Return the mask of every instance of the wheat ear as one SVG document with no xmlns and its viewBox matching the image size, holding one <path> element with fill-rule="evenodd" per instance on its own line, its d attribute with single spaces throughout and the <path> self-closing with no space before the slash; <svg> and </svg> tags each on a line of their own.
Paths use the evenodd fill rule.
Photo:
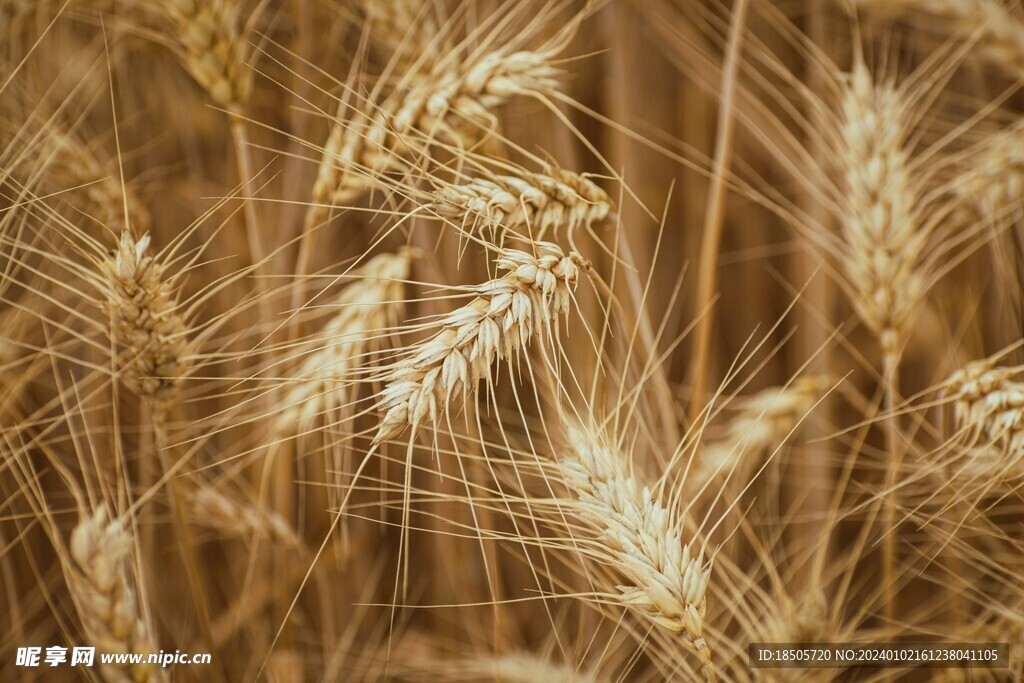
<svg viewBox="0 0 1024 683">
<path fill-rule="evenodd" d="M 960 175 L 950 189 L 958 200 L 961 209 L 969 212 L 969 222 L 997 219 L 1017 204 L 1024 193 L 1024 152 L 1021 147 L 1024 142 L 1024 122 L 1018 122 L 1006 129 L 988 135 L 978 144 L 969 158 L 970 170 Z"/>
<path fill-rule="evenodd" d="M 600 544 L 618 573 L 628 582 L 618 587 L 620 600 L 659 626 L 685 637 L 700 659 L 702 673 L 707 681 L 716 681 L 710 648 L 703 635 L 704 619 L 707 610 L 705 593 L 710 579 L 710 565 L 704 562 L 702 551 L 692 552 L 684 540 L 683 520 L 680 514 L 665 507 L 646 486 L 632 474 L 624 457 L 593 432 L 577 426 L 570 426 L 565 429 L 569 450 L 559 458 L 558 468 L 565 484 L 575 497 L 566 507 L 566 511 L 598 531 Z"/>
<path fill-rule="evenodd" d="M 946 384 L 945 391 L 953 402 L 953 421 L 960 437 L 970 448 L 980 443 L 986 448 L 996 448 L 1014 459 L 1024 458 L 1024 383 L 1013 379 L 1021 373 L 1020 368 L 995 366 L 991 358 L 970 363 L 953 375 Z"/>
<path fill-rule="evenodd" d="M 421 60 L 422 56 L 418 51 L 431 48 L 434 38 L 441 29 L 429 7 L 423 3 L 410 0 L 390 0 L 383 2 L 372 0 L 360 0 L 372 30 L 372 38 L 389 48 L 392 54 L 400 57 L 399 67 L 403 67 L 415 60 Z"/>
<path fill-rule="evenodd" d="M 327 202 L 342 204 L 351 203 L 373 185 L 373 175 L 403 169 L 401 160 L 406 150 L 423 148 L 416 140 L 417 136 L 466 147 L 475 143 L 495 125 L 495 109 L 514 96 L 538 96 L 552 93 L 557 85 L 557 72 L 551 65 L 552 53 L 526 51 L 514 52 L 498 49 L 457 68 L 452 68 L 450 59 L 436 72 L 413 79 L 413 85 L 394 92 L 377 108 L 358 112 L 352 121 L 343 121 L 341 110 L 325 145 L 313 191 L 313 202 L 319 206 Z M 310 215 L 319 219 L 323 212 L 322 207 Z"/>
<path fill-rule="evenodd" d="M 473 231 L 488 230 L 496 243 L 509 231 L 536 239 L 544 239 L 548 232 L 556 233 L 561 228 L 566 228 L 570 233 L 580 226 L 588 226 L 606 219 L 615 208 L 607 193 L 583 175 L 560 169 L 554 169 L 545 173 L 492 174 L 472 179 L 469 183 L 444 185 L 435 191 L 431 209 L 444 218 L 457 222 Z"/>
<path fill-rule="evenodd" d="M 82 622 L 84 634 L 88 642 L 104 652 L 123 653 L 151 653 L 157 650 L 153 643 L 152 630 L 139 611 L 135 592 L 126 566 L 133 549 L 133 540 L 120 520 L 108 521 L 106 510 L 100 507 L 90 516 L 84 516 L 72 534 L 70 544 L 71 565 L 68 572 L 68 584 Z M 112 664 L 102 665 L 104 678 L 112 683 L 150 682 L 165 681 L 166 677 L 160 668 L 144 663 L 122 668 Z"/>
<path fill-rule="evenodd" d="M 902 95 L 891 81 L 875 83 L 862 59 L 858 58 L 847 82 L 842 103 L 842 158 L 849 209 L 843 220 L 843 235 L 848 251 L 844 263 L 856 310 L 878 339 L 882 354 L 887 462 L 885 514 L 886 535 L 882 547 L 884 579 L 888 587 L 885 608 L 886 618 L 893 624 L 896 612 L 895 568 L 898 531 L 896 491 L 894 486 L 902 458 L 898 450 L 897 420 L 894 401 L 899 387 L 898 372 L 901 350 L 912 318 L 925 299 L 927 283 L 923 261 L 929 241 L 929 231 L 919 224 L 918 190 L 911 172 L 907 135 L 908 109 Z"/>
<path fill-rule="evenodd" d="M 174 31 L 174 47 L 183 66 L 217 105 L 235 112 L 247 101 L 251 87 L 251 72 L 244 63 L 249 41 L 241 29 L 242 11 L 241 3 L 236 0 L 166 0 L 156 6 L 169 21 Z"/>
<path fill-rule="evenodd" d="M 927 232 L 918 225 L 914 185 L 911 175 L 905 137 L 907 112 L 901 95 L 890 82 L 875 84 L 863 63 L 859 61 L 850 77 L 843 101 L 842 149 L 845 184 L 850 209 L 843 223 L 843 236 L 849 251 L 844 263 L 854 295 L 853 300 L 859 315 L 878 338 L 884 354 L 895 357 L 915 311 L 924 299 L 925 285 L 920 260 L 928 240 Z"/>
<path fill-rule="evenodd" d="M 974 49 L 980 56 L 1016 76 L 1024 75 L 1024 23 L 1004 3 L 997 0 L 852 0 L 855 6 L 883 16 L 904 13 L 925 12 L 944 20 L 961 36 L 975 38 Z"/>
<path fill-rule="evenodd" d="M 87 206 L 86 213 L 106 227 L 117 232 L 129 227 L 144 232 L 149 228 L 150 218 L 142 203 L 130 188 L 122 186 L 116 176 L 116 172 L 111 172 L 83 142 L 55 125 L 45 130 L 40 153 L 50 159 L 49 169 L 55 177 L 70 185 L 81 186 L 78 192 L 86 198 Z M 125 206 L 128 214 L 128 225 L 125 219 Z"/>
<path fill-rule="evenodd" d="M 225 535 L 245 538 L 263 536 L 283 545 L 298 549 L 302 544 L 295 531 L 283 517 L 271 511 L 231 498 L 208 484 L 194 489 L 187 497 L 190 515 L 195 523 L 219 531 Z"/>
<path fill-rule="evenodd" d="M 737 414 L 729 421 L 721 438 L 708 442 L 687 481 L 688 488 L 699 489 L 715 476 L 731 474 L 750 464 L 751 456 L 772 451 L 783 443 L 808 413 L 829 385 L 828 378 L 821 376 L 799 377 L 788 386 L 769 388 L 739 401 Z"/>
<path fill-rule="evenodd" d="M 1000 643 L 1008 644 L 1008 667 L 989 673 L 974 672 L 970 669 L 945 669 L 931 679 L 936 683 L 975 683 L 979 681 L 990 681 L 994 683 L 1010 680 L 1020 680 L 1024 675 L 1024 607 L 1019 598 L 1011 597 L 1007 600 L 1004 596 L 1002 601 L 995 597 L 991 603 L 985 604 L 983 611 L 974 622 L 967 627 L 964 633 L 957 635 L 964 641 Z"/>
<path fill-rule="evenodd" d="M 1009 643 L 1009 661 L 1011 669 L 1011 675 L 1018 678 L 1024 675 L 1024 609 L 1018 599 L 1015 605 L 993 604 L 990 609 L 994 613 L 983 630 L 985 638 L 988 642 Z"/>
<path fill-rule="evenodd" d="M 167 276 L 165 267 L 149 253 L 150 239 L 147 234 L 137 241 L 127 229 L 122 234 L 118 250 L 104 262 L 105 276 L 105 308 L 112 322 L 114 336 L 121 346 L 123 376 L 129 386 L 152 403 L 157 413 L 161 413 L 175 395 L 188 369 L 191 346 L 188 337 L 188 327 L 176 301 L 175 279 Z"/>
<path fill-rule="evenodd" d="M 373 444 L 401 435 L 409 426 L 415 428 L 428 422 L 435 426 L 451 397 L 461 394 L 463 399 L 476 390 L 480 377 L 490 377 L 490 367 L 495 360 L 510 359 L 524 348 L 533 336 L 552 332 L 556 320 L 568 312 L 572 299 L 572 292 L 582 272 L 589 269 L 589 264 L 575 252 L 565 255 L 557 245 L 541 242 L 535 244 L 536 255 L 512 249 L 502 249 L 496 263 L 499 270 L 507 271 L 505 275 L 471 288 L 477 297 L 468 304 L 444 316 L 439 323 L 440 330 L 429 339 L 406 350 L 405 357 L 393 363 L 383 378 L 387 383 L 376 406 L 383 414 Z"/>
<path fill-rule="evenodd" d="M 295 379 L 289 386 L 284 398 L 285 408 L 275 420 L 274 433 L 281 434 L 306 431 L 318 415 L 346 404 L 349 400 L 343 388 L 372 342 L 374 332 L 380 333 L 397 319 L 412 261 L 418 252 L 414 249 L 404 248 L 396 253 L 376 256 L 352 274 L 361 278 L 348 285 L 333 303 L 340 310 L 317 334 L 318 350 L 308 355 L 295 372 Z"/>
</svg>

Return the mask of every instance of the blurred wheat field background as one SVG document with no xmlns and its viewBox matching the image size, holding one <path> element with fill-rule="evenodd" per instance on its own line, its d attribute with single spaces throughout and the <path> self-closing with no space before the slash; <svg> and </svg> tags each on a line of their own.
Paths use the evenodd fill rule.
<svg viewBox="0 0 1024 683">
<path fill-rule="evenodd" d="M 0 0 L 0 679 L 15 681 L 740 681 L 1024 680 L 1024 245 L 1024 9 L 1002 0 L 423 0 Z M 750 668 L 750 643 L 935 643 L 1009 643 L 1010 668 Z M 96 647 L 96 665 L 25 666 L 24 647 Z M 208 664 L 100 663 L 98 653 L 209 653 Z"/>
</svg>

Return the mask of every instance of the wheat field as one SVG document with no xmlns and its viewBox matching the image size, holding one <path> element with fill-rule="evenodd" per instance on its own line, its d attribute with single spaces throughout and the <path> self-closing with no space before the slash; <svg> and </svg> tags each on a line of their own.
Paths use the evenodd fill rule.
<svg viewBox="0 0 1024 683">
<path fill-rule="evenodd" d="M 4 681 L 269 681 L 750 682 L 754 681 L 1024 681 L 1024 8 L 1005 0 L 0 0 L 0 678 Z M 750 649 L 768 643 L 1005 645 L 1004 666 L 754 668 Z M 94 648 L 95 662 L 78 661 L 78 648 Z"/>
</svg>

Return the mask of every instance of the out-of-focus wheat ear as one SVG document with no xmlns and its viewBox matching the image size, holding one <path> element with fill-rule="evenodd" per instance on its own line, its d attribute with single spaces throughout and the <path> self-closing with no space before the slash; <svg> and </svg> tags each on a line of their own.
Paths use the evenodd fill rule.
<svg viewBox="0 0 1024 683">
<path fill-rule="evenodd" d="M 104 305 L 112 323 L 112 332 L 120 348 L 119 371 L 127 385 L 151 403 L 157 415 L 161 415 L 174 397 L 189 368 L 189 357 L 192 352 L 188 326 L 178 307 L 174 279 L 168 276 L 164 265 L 156 260 L 150 252 L 150 239 L 147 234 L 138 240 L 127 230 L 122 233 L 118 249 L 104 263 Z"/>
<path fill-rule="evenodd" d="M 571 233 L 580 226 L 587 227 L 606 219 L 614 209 L 614 204 L 605 191 L 583 175 L 560 169 L 555 169 L 547 173 L 481 174 L 462 184 L 444 184 L 436 190 L 430 208 L 440 216 L 458 223 L 472 233 L 487 231 L 493 243 L 501 244 L 508 233 L 535 239 L 544 239 L 549 232 L 556 234 L 562 227 Z"/>
<path fill-rule="evenodd" d="M 118 178 L 118 170 L 106 167 L 89 147 L 75 136 L 54 125 L 45 130 L 39 154 L 49 159 L 47 168 L 49 177 L 68 187 L 79 187 L 75 192 L 87 200 L 82 210 L 102 225 L 117 233 L 129 227 L 144 234 L 150 228 L 150 217 L 143 204 L 130 187 L 122 186 Z M 126 224 L 125 208 L 128 216 Z"/>
<path fill-rule="evenodd" d="M 534 245 L 537 255 L 510 249 L 502 249 L 495 265 L 506 275 L 470 288 L 477 296 L 468 304 L 446 315 L 440 320 L 438 332 L 430 338 L 403 351 L 382 377 L 386 384 L 375 407 L 383 413 L 373 444 L 397 437 L 410 427 L 435 426 L 451 400 L 469 401 L 475 394 L 481 378 L 490 377 L 490 366 L 497 360 L 510 360 L 524 350 L 532 338 L 551 333 L 558 319 L 568 313 L 572 302 L 572 293 L 582 273 L 589 270 L 589 263 L 574 252 L 566 256 L 556 244 L 539 242 Z"/>
<path fill-rule="evenodd" d="M 1009 643 L 1009 650 L 1010 674 L 1017 679 L 1024 675 L 1024 605 L 1018 597 L 1013 604 L 1001 604 L 996 602 L 988 608 L 992 614 L 982 630 L 986 642 Z"/>
<path fill-rule="evenodd" d="M 385 2 L 379 2 L 375 0 L 358 0 L 367 18 L 371 40 L 387 48 L 389 57 L 397 60 L 395 67 L 400 70 L 405 70 L 414 61 L 424 62 L 423 50 L 436 51 L 435 40 L 441 28 L 430 3 L 415 2 L 410 0 L 389 0 Z"/>
<path fill-rule="evenodd" d="M 970 683 L 979 679 L 987 681 L 1021 680 L 1024 675 L 1024 606 L 1018 594 L 1008 596 L 986 597 L 986 603 L 981 606 L 980 613 L 957 635 L 966 642 L 1006 643 L 1009 647 L 1009 666 L 998 670 L 999 674 L 980 676 L 969 669 L 949 669 L 930 679 L 938 683 Z"/>
<path fill-rule="evenodd" d="M 251 193 L 250 184 L 256 176 L 243 112 L 250 96 L 254 70 L 245 61 L 250 52 L 249 44 L 252 39 L 253 25 L 265 3 L 255 3 L 256 13 L 245 11 L 245 0 L 168 0 L 153 2 L 152 11 L 164 19 L 168 29 L 164 40 L 176 53 L 182 65 L 216 105 L 228 111 L 236 165 L 239 178 L 239 197 L 243 200 L 249 256 L 252 264 L 261 264 L 266 254 L 259 218 Z M 260 304 L 264 316 L 270 315 L 264 302 Z"/>
<path fill-rule="evenodd" d="M 508 654 L 457 659 L 447 659 L 440 661 L 421 660 L 420 662 L 401 663 L 402 668 L 407 668 L 412 672 L 431 673 L 460 680 L 491 680 L 502 683 L 537 683 L 541 681 L 555 683 L 598 683 L 601 679 L 594 674 L 565 664 L 558 663 L 529 652 L 516 652 Z"/>
<path fill-rule="evenodd" d="M 349 275 L 359 278 L 347 286 L 331 305 L 339 310 L 317 333 L 315 340 L 316 350 L 309 354 L 298 367 L 287 387 L 283 400 L 284 408 L 274 421 L 273 433 L 277 436 L 308 431 L 317 417 L 349 403 L 351 398 L 345 386 L 353 380 L 352 372 L 365 360 L 364 356 L 373 346 L 376 335 L 384 334 L 398 319 L 403 306 L 403 297 L 412 262 L 419 252 L 413 248 L 404 248 L 395 253 L 378 255 Z"/>
<path fill-rule="evenodd" d="M 902 14 L 927 13 L 945 20 L 949 28 L 956 32 L 962 37 L 972 39 L 975 52 L 988 61 L 999 66 L 1016 79 L 1024 74 L 1024 24 L 1012 10 L 1012 6 L 999 0 L 853 0 L 853 6 L 862 9 L 867 16 L 890 17 Z"/>
<path fill-rule="evenodd" d="M 1004 130 L 988 134 L 965 153 L 964 167 L 950 183 L 950 190 L 956 199 L 957 209 L 952 219 L 959 231 L 967 232 L 976 226 L 985 227 L 990 235 L 989 250 L 998 283 L 995 289 L 1003 304 L 1002 311 L 1007 317 L 1011 329 L 1020 330 L 1024 306 L 1024 276 L 1022 272 L 1020 251 L 1017 247 L 1021 226 L 1019 218 L 1024 201 L 1024 122 L 1018 121 Z"/>
<path fill-rule="evenodd" d="M 65 569 L 69 588 L 82 623 L 83 633 L 88 643 L 104 653 L 155 653 L 159 649 L 154 645 L 152 628 L 142 616 L 129 570 L 134 542 L 121 520 L 109 520 L 105 508 L 99 508 L 90 515 L 83 515 L 70 538 L 68 565 Z M 167 681 L 164 671 L 156 665 L 144 663 L 127 666 L 102 663 L 103 676 L 106 680 L 118 683 Z"/>
<path fill-rule="evenodd" d="M 812 585 L 793 598 L 786 597 L 784 609 L 778 609 L 779 605 L 773 605 L 773 616 L 767 620 L 764 642 L 794 643 L 833 642 L 836 634 L 829 619 L 829 600 L 819 586 Z"/>
<path fill-rule="evenodd" d="M 1017 122 L 1007 128 L 987 135 L 976 145 L 970 149 L 967 157 L 968 167 L 949 188 L 959 200 L 960 209 L 970 214 L 969 218 L 977 221 L 1000 216 L 1020 202 L 1024 189 L 1024 122 Z"/>
<path fill-rule="evenodd" d="M 284 518 L 272 511 L 235 499 L 209 485 L 195 487 L 187 496 L 188 511 L 195 524 L 216 530 L 224 535 L 244 538 L 265 537 L 275 542 L 291 548 L 301 548 L 302 544 L 297 534 Z"/>
<path fill-rule="evenodd" d="M 912 317 L 922 304 L 926 289 L 921 263 L 929 235 L 918 223 L 916 190 L 909 165 L 905 125 L 909 114 L 901 94 L 891 82 L 875 83 L 864 62 L 858 61 L 849 77 L 842 104 L 842 165 L 849 209 L 841 228 L 848 252 L 843 264 L 853 293 L 853 303 L 862 319 L 877 337 L 885 356 L 894 357 L 898 355 Z"/>
<path fill-rule="evenodd" d="M 662 628 L 680 635 L 692 647 L 700 661 L 702 674 L 707 681 L 717 681 L 710 648 L 703 634 L 707 606 L 706 594 L 711 572 L 710 563 L 704 561 L 702 550 L 693 552 L 685 537 L 683 512 L 666 508 L 650 489 L 634 476 L 624 456 L 618 452 L 598 433 L 577 425 L 568 425 L 565 432 L 568 449 L 558 458 L 558 471 L 574 497 L 561 508 L 596 531 L 602 553 L 626 583 L 617 587 L 621 602 Z"/>
<path fill-rule="evenodd" d="M 688 476 L 687 489 L 699 492 L 712 478 L 741 476 L 740 484 L 746 484 L 744 475 L 761 461 L 755 457 L 762 454 L 769 454 L 785 442 L 831 385 L 829 378 L 824 376 L 799 377 L 788 386 L 769 388 L 739 400 L 737 406 L 738 411 L 727 424 L 720 438 L 708 441 Z"/>
<path fill-rule="evenodd" d="M 252 72 L 245 64 L 249 38 L 244 22 L 246 18 L 240 0 L 168 0 L 155 5 L 154 9 L 166 18 L 173 32 L 170 37 L 183 66 L 217 105 L 231 111 L 237 111 L 247 102 L 251 88 Z"/>
</svg>

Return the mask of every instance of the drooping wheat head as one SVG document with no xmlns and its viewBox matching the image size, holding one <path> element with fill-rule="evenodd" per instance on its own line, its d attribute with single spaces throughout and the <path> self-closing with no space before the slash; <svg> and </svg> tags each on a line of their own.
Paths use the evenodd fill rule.
<svg viewBox="0 0 1024 683">
<path fill-rule="evenodd" d="M 511 51 L 500 48 L 481 55 L 469 55 L 460 63 L 454 54 L 446 56 L 430 73 L 412 76 L 380 103 L 365 102 L 348 117 L 341 106 L 323 150 L 313 191 L 313 201 L 316 206 L 330 201 L 340 205 L 351 203 L 374 185 L 374 177 L 383 173 L 403 171 L 409 151 L 419 155 L 434 142 L 465 148 L 475 145 L 497 126 L 496 112 L 499 106 L 515 96 L 536 97 L 550 94 L 556 89 L 558 72 L 552 65 L 554 51 Z"/>
<path fill-rule="evenodd" d="M 960 443 L 970 448 L 980 446 L 986 449 L 993 448 L 1003 453 L 1005 458 L 1016 460 L 1024 459 L 1024 383 L 1013 379 L 1021 373 L 1020 368 L 996 366 L 991 358 L 970 363 L 955 373 L 945 384 L 944 392 L 953 404 L 953 424 L 956 432 L 953 436 Z"/>
<path fill-rule="evenodd" d="M 470 232 L 487 231 L 493 242 L 500 244 L 507 233 L 543 240 L 549 232 L 556 234 L 561 227 L 571 232 L 581 226 L 586 227 L 607 219 L 615 207 L 607 193 L 585 176 L 561 169 L 553 169 L 545 173 L 489 174 L 473 178 L 466 183 L 442 185 L 434 194 L 435 200 L 430 206 L 439 216 L 458 223 Z"/>
<path fill-rule="evenodd" d="M 505 275 L 469 289 L 477 296 L 470 303 L 444 316 L 439 323 L 440 330 L 432 337 L 405 350 L 402 358 L 394 362 L 383 377 L 386 383 L 376 407 L 383 415 L 374 440 L 374 444 L 399 436 L 408 428 L 427 424 L 436 425 L 453 396 L 466 400 L 475 392 L 482 377 L 490 383 L 490 366 L 497 360 L 510 360 L 524 349 L 533 337 L 554 334 L 557 320 L 569 312 L 575 287 L 582 273 L 589 269 L 589 264 L 575 252 L 566 256 L 556 244 L 535 243 L 536 255 L 512 249 L 502 249 L 496 265 Z"/>
<path fill-rule="evenodd" d="M 127 565 L 134 546 L 132 538 L 120 520 L 109 521 L 105 508 L 99 508 L 90 516 L 83 516 L 70 538 L 70 565 L 66 568 L 68 585 L 82 623 L 84 635 L 99 651 L 113 653 L 152 653 L 158 651 L 153 642 L 152 629 L 141 613 Z M 119 683 L 166 681 L 163 670 L 154 665 L 144 663 L 131 665 L 104 664 L 102 669 L 105 680 Z"/>
</svg>

